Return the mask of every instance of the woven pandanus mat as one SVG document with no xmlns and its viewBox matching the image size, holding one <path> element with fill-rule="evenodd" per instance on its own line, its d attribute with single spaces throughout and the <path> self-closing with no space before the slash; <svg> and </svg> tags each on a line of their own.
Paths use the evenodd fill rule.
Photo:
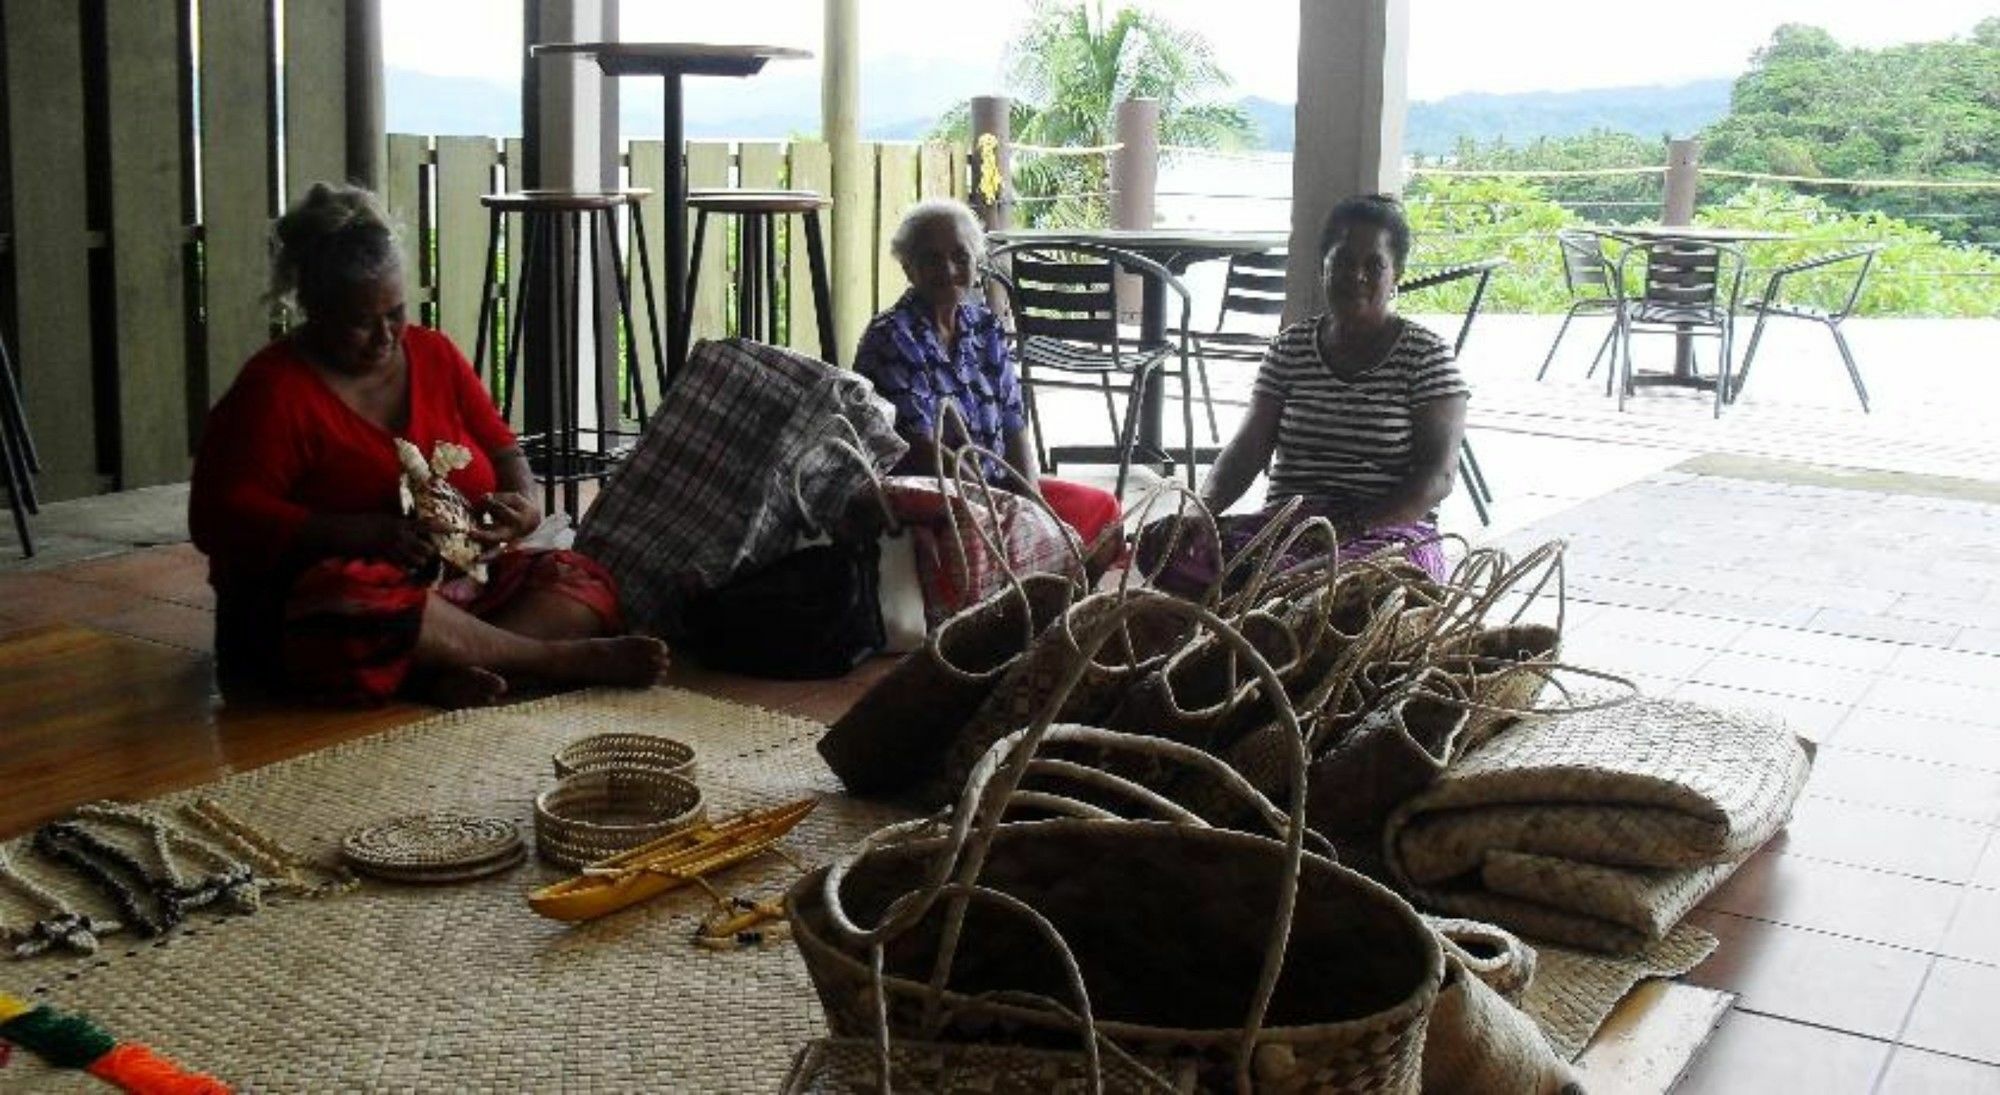
<svg viewBox="0 0 2000 1095">
<path fill-rule="evenodd" d="M 1516 1003 L 1535 1020 L 1560 1056 L 1574 1061 L 1619 1002 L 1643 979 L 1677 977 L 1692 970 L 1714 951 L 1718 942 L 1711 933 L 1684 922 L 1634 955 L 1615 956 L 1538 943 L 1535 975 Z"/>
<path fill-rule="evenodd" d="M 270 895 L 261 913 L 232 917 L 200 912 L 162 942 L 112 935 L 94 958 L 55 956 L 0 965 L 0 990 L 91 1016 L 119 1038 L 143 1043 L 247 1091 L 773 1091 L 782 1084 L 800 1047 L 827 1032 L 804 967 L 790 943 L 724 954 L 693 948 L 688 938 L 710 906 L 696 892 L 670 894 L 595 922 L 571 926 L 538 918 L 525 906 L 525 892 L 562 876 L 533 860 L 498 877 L 446 888 L 368 883 L 358 893 L 315 902 Z M 583 692 L 513 707 L 449 714 L 164 797 L 161 808 L 205 795 L 289 845 L 328 855 L 356 825 L 419 811 L 448 810 L 510 818 L 532 833 L 532 796 L 551 783 L 550 752 L 576 737 L 603 732 L 662 733 L 695 746 L 712 816 L 814 796 L 820 804 L 782 846 L 816 865 L 905 813 L 845 797 L 813 747 L 824 726 L 677 690 Z M 1713 938 L 1685 925 L 1652 950 L 1625 960 L 1541 947 L 1541 970 L 1522 1002 L 1564 1054 L 1573 1056 L 1636 980 L 1686 971 L 1713 947 Z M 101 1092 L 99 1080 L 48 1069 L 17 1051 L 0 1071 L 0 1091 Z M 766 856 L 718 879 L 727 893 L 768 893 L 790 884 L 795 868 Z M 27 915 L 8 893 L 0 893 L 0 919 Z M 47 877 L 17 840 L 8 849 Z M 78 893 L 84 911 L 111 911 Z"/>
<path fill-rule="evenodd" d="M 570 926 L 536 917 L 525 904 L 526 891 L 562 876 L 532 860 L 525 867 L 479 882 L 439 888 L 369 883 L 358 893 L 314 902 L 269 895 L 264 911 L 234 918 L 200 912 L 162 942 L 112 935 L 93 958 L 52 957 L 0 964 L 0 990 L 89 1015 L 123 1040 L 138 1041 L 247 1090 L 523 1091 L 528 1090 L 769 1091 L 780 1085 L 799 1046 L 826 1032 L 803 966 L 789 943 L 723 954 L 694 948 L 688 938 L 710 905 L 698 892 L 673 893 L 596 922 Z M 165 797 L 163 807 L 205 794 L 283 842 L 325 854 L 354 826 L 419 811 L 446 810 L 510 818 L 532 833 L 532 798 L 553 781 L 550 752 L 585 734 L 618 731 L 664 733 L 696 747 L 713 816 L 823 794 L 834 782 L 810 748 L 823 726 L 678 690 L 580 692 L 514 707 L 449 714 Z M 814 864 L 903 814 L 827 794 L 782 846 Z M 94 1078 L 49 1070 L 17 1051 L 0 1074 L 0 1090 L 102 1091 Z M 789 885 L 797 870 L 776 857 L 763 857 L 718 878 L 725 892 L 768 894 Z M 10 894 L 0 892 L 0 919 L 27 915 Z M 24 847 L 9 848 L 41 878 L 52 877 Z"/>
</svg>

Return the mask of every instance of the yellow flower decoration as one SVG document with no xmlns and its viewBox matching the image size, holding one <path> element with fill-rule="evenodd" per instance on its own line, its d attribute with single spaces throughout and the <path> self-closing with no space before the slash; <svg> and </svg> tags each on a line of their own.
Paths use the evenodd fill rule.
<svg viewBox="0 0 2000 1095">
<path fill-rule="evenodd" d="M 997 156 L 998 140 L 996 135 L 989 133 L 979 136 L 976 143 L 979 155 L 979 173 L 978 190 L 986 205 L 991 206 L 998 203 L 1002 185 Z"/>
</svg>

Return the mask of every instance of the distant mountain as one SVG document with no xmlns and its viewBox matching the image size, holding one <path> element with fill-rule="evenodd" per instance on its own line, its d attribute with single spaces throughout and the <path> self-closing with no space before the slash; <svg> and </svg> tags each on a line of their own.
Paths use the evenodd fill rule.
<svg viewBox="0 0 2000 1095">
<path fill-rule="evenodd" d="M 1564 137 L 1602 129 L 1650 137 L 1663 135 L 1690 136 L 1729 113 L 1732 79 L 1712 79 L 1670 86 L 1602 88 L 1567 92 L 1537 92 L 1510 94 L 1461 94 L 1434 101 L 1411 103 L 1406 121 L 1405 144 L 1408 152 L 1434 156 L 1451 152 L 1462 136 L 1486 143 L 1500 137 L 1517 146 L 1542 137 Z"/>
<path fill-rule="evenodd" d="M 780 139 L 820 132 L 819 69 L 816 64 L 778 62 L 750 79 L 688 79 L 686 87 L 685 128 L 688 136 L 698 138 L 742 137 Z M 518 136 L 521 132 L 518 85 L 508 81 L 442 76 L 391 68 L 385 74 L 387 129 L 401 133 Z M 895 57 L 870 62 L 862 74 L 863 134 L 872 139 L 915 140 L 929 133 L 940 115 L 956 103 L 986 90 L 990 79 L 973 69 L 943 61 Z M 621 128 L 627 135 L 657 136 L 662 130 L 662 98 L 657 80 L 632 79 L 620 87 Z"/>
<path fill-rule="evenodd" d="M 1632 87 L 1509 94 L 1468 93 L 1410 105 L 1406 126 L 1406 149 L 1431 156 L 1449 153 L 1462 136 L 1486 143 L 1501 137 L 1514 144 L 1605 129 L 1647 136 L 1692 134 L 1728 113 L 1732 80 L 1716 79 L 1664 87 Z M 693 79 L 687 87 L 686 131 L 691 138 L 783 138 L 819 132 L 819 74 L 816 65 L 774 65 L 765 73 L 747 80 Z M 386 78 L 388 129 L 402 133 L 519 135 L 519 88 L 509 82 L 430 75 L 391 68 Z M 988 86 L 983 75 L 945 63 L 906 58 L 889 58 L 869 64 L 863 74 L 864 135 L 877 140 L 916 140 L 929 133 L 945 109 Z M 1258 125 L 1260 144 L 1265 149 L 1290 150 L 1295 136 L 1295 105 L 1249 96 L 1237 103 Z M 659 134 L 662 105 L 655 82 L 632 79 L 621 88 L 621 123 L 626 134 Z"/>
</svg>

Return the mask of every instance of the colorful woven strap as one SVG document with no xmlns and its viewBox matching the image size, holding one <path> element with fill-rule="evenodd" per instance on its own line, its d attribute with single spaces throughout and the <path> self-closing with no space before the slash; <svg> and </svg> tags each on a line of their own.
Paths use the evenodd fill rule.
<svg viewBox="0 0 2000 1095">
<path fill-rule="evenodd" d="M 216 1078 L 186 1070 L 142 1045 L 116 1042 L 111 1035 L 81 1015 L 65 1014 L 47 1005 L 36 1005 L 0 992 L 0 1038 L 29 1050 L 54 1068 L 81 1069 L 133 1095 L 230 1095 L 230 1087 Z"/>
</svg>

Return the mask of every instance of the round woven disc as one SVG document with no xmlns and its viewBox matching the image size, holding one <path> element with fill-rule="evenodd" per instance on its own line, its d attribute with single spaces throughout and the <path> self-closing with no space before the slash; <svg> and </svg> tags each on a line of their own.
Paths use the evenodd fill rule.
<svg viewBox="0 0 2000 1095">
<path fill-rule="evenodd" d="M 419 869 L 357 868 L 370 876 L 384 881 L 415 884 L 439 884 L 471 881 L 506 872 L 520 865 L 526 858 L 526 845 L 518 845 L 494 859 L 457 867 L 438 867 Z"/>
<path fill-rule="evenodd" d="M 447 872 L 489 865 L 505 859 L 522 845 L 518 827 L 509 820 L 452 814 L 423 814 L 397 818 L 355 830 L 343 841 L 343 855 L 359 870 L 392 874 Z"/>
</svg>

